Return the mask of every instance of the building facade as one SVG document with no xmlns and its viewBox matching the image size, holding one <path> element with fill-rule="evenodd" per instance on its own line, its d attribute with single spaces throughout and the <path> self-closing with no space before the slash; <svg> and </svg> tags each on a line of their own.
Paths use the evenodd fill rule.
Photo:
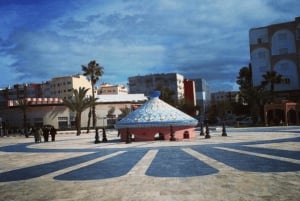
<svg viewBox="0 0 300 201">
<path fill-rule="evenodd" d="M 240 92 L 236 91 L 218 91 L 220 92 L 215 92 L 211 94 L 211 103 L 215 104 L 219 102 L 223 102 L 236 103 L 238 102 L 238 93 Z"/>
<path fill-rule="evenodd" d="M 69 98 L 73 96 L 73 90 L 78 89 L 80 87 L 84 87 L 88 89 L 91 89 L 91 83 L 85 76 L 81 75 L 73 75 L 69 76 L 57 77 L 51 79 L 50 81 L 42 82 L 43 83 L 16 84 L 11 87 L 10 86 L 4 89 L 0 90 L 1 92 L 0 100 L 1 102 L 9 100 L 16 100 L 26 98 L 61 98 L 59 99 Z M 92 95 L 92 91 L 90 90 L 87 92 L 87 96 Z"/>
<path fill-rule="evenodd" d="M 280 93 L 287 98 L 293 98 L 300 97 L 299 90 L 300 92 L 300 17 L 296 17 L 294 21 L 277 24 L 273 24 L 268 26 L 250 29 L 249 34 L 249 41 L 253 82 L 254 86 L 260 85 L 263 80 L 262 75 L 269 71 L 274 71 L 284 77 L 280 84 L 275 84 L 274 91 Z"/>
<path fill-rule="evenodd" d="M 42 97 L 43 95 L 43 89 L 42 84 L 38 83 L 32 83 L 28 84 L 27 83 L 23 84 L 16 84 L 11 87 L 11 86 L 6 87 L 8 88 L 2 89 L 0 91 L 1 95 L 0 98 L 0 102 L 2 102 L 8 100 L 16 100 L 26 98 Z"/>
<path fill-rule="evenodd" d="M 98 95 L 103 94 L 128 94 L 128 89 L 123 85 L 114 85 L 108 84 L 104 83 L 106 84 L 102 84 L 98 87 L 97 92 Z"/>
<path fill-rule="evenodd" d="M 91 88 L 91 83 L 84 75 L 72 75 L 52 78 L 51 80 L 43 83 L 19 84 L 0 90 L 0 120 L 6 122 L 12 128 L 23 128 L 23 112 L 19 106 L 19 100 L 22 99 L 31 102 L 27 112 L 27 122 L 28 126 L 40 126 L 49 124 L 59 129 L 74 128 L 75 122 L 75 113 L 69 110 L 63 103 L 62 99 L 72 97 L 75 89 L 79 89 L 79 87 Z M 121 85 L 110 85 L 112 86 L 107 88 L 112 91 L 104 91 L 107 94 L 95 95 L 98 99 L 96 107 L 97 122 L 97 126 L 106 126 L 112 122 L 107 116 L 109 114 L 117 119 L 122 112 L 121 109 L 126 108 L 133 109 L 148 99 L 142 94 L 127 94 L 127 89 Z M 89 110 L 85 110 L 82 115 L 82 125 L 83 127 L 87 125 Z M 92 90 L 88 90 L 87 96 L 92 95 Z M 95 93 L 98 90 L 94 90 Z"/>
<path fill-rule="evenodd" d="M 87 89 L 91 89 L 91 83 L 85 76 L 81 75 L 77 75 L 65 76 L 52 78 L 51 81 L 49 81 L 45 83 L 43 83 L 43 91 L 44 97 L 56 97 L 64 99 L 65 98 L 67 99 L 73 96 L 73 90 L 77 90 L 80 88 L 78 87 L 83 87 Z M 92 90 L 88 90 L 87 95 L 87 96 L 91 96 L 93 92 Z M 94 93 L 96 94 L 96 92 L 94 89 Z"/>
<path fill-rule="evenodd" d="M 70 129 L 75 128 L 75 117 L 76 113 L 72 111 L 64 105 L 61 98 L 25 98 L 31 102 L 30 106 L 27 110 L 27 121 L 28 127 L 40 127 L 43 125 L 52 125 L 58 129 Z M 96 110 L 97 124 L 95 125 L 101 127 L 106 126 L 111 126 L 118 118 L 122 113 L 122 109 L 127 108 L 131 110 L 138 105 L 143 103 L 148 99 L 142 94 L 118 94 L 114 95 L 97 95 L 96 97 L 98 98 L 95 110 Z M 23 129 L 23 118 L 22 111 L 18 105 L 18 100 L 8 100 L 7 103 L 7 107 L 1 107 L 0 111 L 0 115 L 1 119 L 7 123 L 11 129 Z M 82 127 L 87 127 L 89 109 L 86 109 L 82 114 L 81 123 Z"/>
<path fill-rule="evenodd" d="M 174 97 L 177 101 L 182 99 L 183 97 L 184 99 L 184 76 L 177 73 L 168 73 L 164 74 L 153 74 L 141 76 L 137 76 L 131 77 L 128 78 L 129 84 L 129 93 L 142 93 L 149 97 L 150 93 L 156 90 L 160 90 L 162 88 L 167 88 L 175 92 L 175 97 Z"/>
<path fill-rule="evenodd" d="M 210 88 L 206 80 L 201 78 L 197 78 L 199 79 L 194 79 L 195 83 L 196 99 L 196 104 L 201 107 L 201 114 L 199 115 L 203 116 L 200 118 L 205 118 L 205 112 L 209 107 L 211 101 L 211 97 Z"/>
<path fill-rule="evenodd" d="M 208 105 L 211 100 L 211 95 L 210 88 L 206 80 L 201 78 L 197 78 L 199 79 L 194 79 L 195 82 L 196 98 L 197 105 L 202 105 L 203 102 L 206 102 Z"/>
<path fill-rule="evenodd" d="M 189 80 L 185 79 L 184 82 L 184 91 L 185 99 L 186 101 L 194 106 L 196 106 L 196 99 L 195 84 L 194 80 Z"/>
</svg>

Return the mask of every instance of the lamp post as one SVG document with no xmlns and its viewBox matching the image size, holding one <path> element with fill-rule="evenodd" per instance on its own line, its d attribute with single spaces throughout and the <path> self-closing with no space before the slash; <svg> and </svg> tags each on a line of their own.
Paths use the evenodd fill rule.
<svg viewBox="0 0 300 201">
<path fill-rule="evenodd" d="M 107 142 L 108 140 L 107 141 L 106 131 L 104 127 L 102 127 L 102 133 L 103 137 L 102 142 Z"/>
<path fill-rule="evenodd" d="M 227 136 L 225 125 L 225 122 L 223 120 L 222 131 L 222 136 Z"/>
<path fill-rule="evenodd" d="M 200 136 L 204 136 L 203 122 L 201 120 L 200 125 Z"/>
<path fill-rule="evenodd" d="M 208 124 L 207 120 L 205 124 L 206 129 L 206 133 L 205 137 L 206 139 L 211 138 L 208 125 Z"/>
<path fill-rule="evenodd" d="M 202 93 L 203 101 L 203 105 L 202 103 L 203 108 L 203 112 L 202 117 L 203 115 L 203 120 L 207 119 L 206 118 L 205 112 L 206 108 L 206 103 L 205 105 L 206 101 L 206 94 L 204 90 Z"/>
</svg>

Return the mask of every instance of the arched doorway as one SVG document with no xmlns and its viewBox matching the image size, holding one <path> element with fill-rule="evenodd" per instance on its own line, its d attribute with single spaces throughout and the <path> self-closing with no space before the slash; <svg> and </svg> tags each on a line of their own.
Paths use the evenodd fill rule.
<svg viewBox="0 0 300 201">
<path fill-rule="evenodd" d="M 160 133 L 156 133 L 154 136 L 154 140 L 165 140 L 164 135 L 163 133 L 159 132 Z"/>
<path fill-rule="evenodd" d="M 277 125 L 281 125 L 281 121 L 283 125 L 295 124 L 299 125 L 300 103 L 288 102 L 283 101 L 282 103 L 273 103 L 264 105 L 264 114 L 265 124 L 266 126 L 273 125 L 273 123 L 277 123 Z"/>
<path fill-rule="evenodd" d="M 288 118 L 288 124 L 291 125 L 296 125 L 297 121 L 297 115 L 295 110 L 291 109 L 292 110 L 289 110 L 287 114 Z"/>
<path fill-rule="evenodd" d="M 183 139 L 189 139 L 190 138 L 189 133 L 189 131 L 184 131 L 183 135 Z"/>
</svg>

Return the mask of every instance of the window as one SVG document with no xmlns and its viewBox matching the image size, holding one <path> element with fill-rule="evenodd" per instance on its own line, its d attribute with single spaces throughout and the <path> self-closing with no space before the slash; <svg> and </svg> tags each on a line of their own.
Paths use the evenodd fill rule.
<svg viewBox="0 0 300 201">
<path fill-rule="evenodd" d="M 286 40 L 287 38 L 287 34 L 285 33 L 279 33 L 278 36 L 278 40 Z"/>
<path fill-rule="evenodd" d="M 262 38 L 258 38 L 257 41 L 258 44 L 262 44 Z"/>
<path fill-rule="evenodd" d="M 298 27 L 297 30 L 296 38 L 299 40 L 300 40 L 300 27 Z"/>
<path fill-rule="evenodd" d="M 58 117 L 58 121 L 68 121 L 68 117 Z"/>
<path fill-rule="evenodd" d="M 258 57 L 261 59 L 265 59 L 266 55 L 265 56 L 265 52 L 258 52 Z"/>
<path fill-rule="evenodd" d="M 287 72 L 289 67 L 288 64 L 289 63 L 281 63 L 279 67 L 281 73 L 282 72 Z"/>
<path fill-rule="evenodd" d="M 281 84 L 290 84 L 290 79 L 288 78 L 284 78 L 281 80 Z"/>
<path fill-rule="evenodd" d="M 280 56 L 281 55 L 288 54 L 288 48 L 280 48 L 279 51 Z"/>
</svg>

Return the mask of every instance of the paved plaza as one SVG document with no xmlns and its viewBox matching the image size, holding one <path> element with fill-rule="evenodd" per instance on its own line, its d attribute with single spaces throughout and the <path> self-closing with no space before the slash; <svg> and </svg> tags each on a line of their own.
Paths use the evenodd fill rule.
<svg viewBox="0 0 300 201">
<path fill-rule="evenodd" d="M 33 201 L 74 201 L 78 200 L 91 201 L 99 200 L 116 201 L 208 201 L 300 201 L 300 127 L 291 126 L 289 127 L 233 128 L 227 128 L 227 137 L 221 137 L 222 130 L 211 130 L 211 139 L 206 139 L 197 132 L 197 140 L 167 141 L 135 142 L 128 144 L 118 141 L 117 132 L 113 130 L 107 130 L 108 142 L 97 144 L 93 143 L 95 139 L 93 133 L 77 136 L 73 133 L 59 133 L 55 142 L 35 143 L 33 137 L 25 138 L 24 136 L 14 135 L 0 138 L 0 200 Z"/>
</svg>

